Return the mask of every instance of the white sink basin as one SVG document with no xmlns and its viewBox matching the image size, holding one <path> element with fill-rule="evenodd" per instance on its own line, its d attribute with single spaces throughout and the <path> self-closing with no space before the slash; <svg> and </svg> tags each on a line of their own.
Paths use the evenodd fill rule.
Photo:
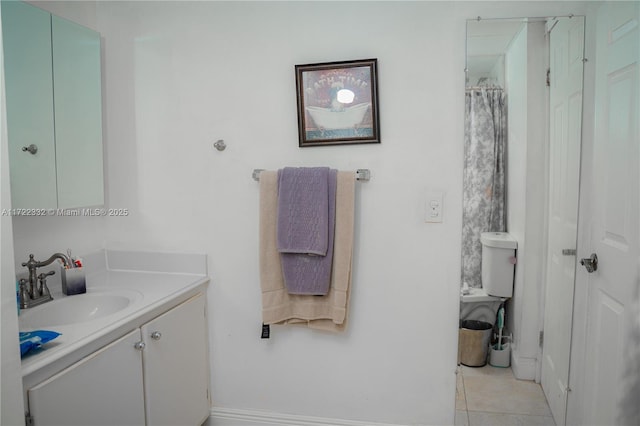
<svg viewBox="0 0 640 426">
<path fill-rule="evenodd" d="M 52 301 L 36 307 L 22 310 L 19 319 L 20 329 L 32 329 L 68 325 L 92 321 L 118 312 L 126 308 L 136 301 L 142 299 L 142 294 L 134 291 L 119 291 L 115 292 L 100 292 L 69 296 L 59 296 Z"/>
</svg>

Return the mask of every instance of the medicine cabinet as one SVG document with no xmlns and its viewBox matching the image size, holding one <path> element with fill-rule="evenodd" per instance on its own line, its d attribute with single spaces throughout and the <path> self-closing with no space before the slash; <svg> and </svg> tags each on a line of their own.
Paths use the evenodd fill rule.
<svg viewBox="0 0 640 426">
<path fill-rule="evenodd" d="M 43 10 L 19 1 L 1 2 L 6 96 L 6 107 L 12 203 L 12 208 L 44 209 L 86 207 L 104 204 L 102 131 L 100 34 L 94 31 L 51 14 Z"/>
</svg>

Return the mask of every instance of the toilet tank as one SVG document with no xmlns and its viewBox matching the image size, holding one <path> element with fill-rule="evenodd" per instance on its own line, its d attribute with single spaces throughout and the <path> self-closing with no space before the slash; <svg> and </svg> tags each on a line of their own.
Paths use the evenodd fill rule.
<svg viewBox="0 0 640 426">
<path fill-rule="evenodd" d="M 481 274 L 482 286 L 488 295 L 503 297 L 512 297 L 513 291 L 514 272 L 517 243 L 515 239 L 505 232 L 486 232 L 481 234 L 482 252 L 482 261 Z"/>
</svg>

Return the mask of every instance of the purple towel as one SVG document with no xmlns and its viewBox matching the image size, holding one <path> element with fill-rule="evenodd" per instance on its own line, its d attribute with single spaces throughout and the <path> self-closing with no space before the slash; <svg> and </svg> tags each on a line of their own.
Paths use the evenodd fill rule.
<svg viewBox="0 0 640 426">
<path fill-rule="evenodd" d="M 302 168 L 287 167 L 278 171 L 278 200 L 277 233 L 277 245 L 279 253 L 302 253 L 326 256 L 328 247 L 328 230 L 329 198 L 328 187 L 329 167 Z"/>
<path fill-rule="evenodd" d="M 328 173 L 328 192 L 327 196 L 328 204 L 328 215 L 327 251 L 325 256 L 321 256 L 298 253 L 280 253 L 283 276 L 286 287 L 289 294 L 316 295 L 326 295 L 329 290 L 331 278 L 333 255 L 333 244 L 334 240 L 337 170 L 330 170 Z"/>
</svg>

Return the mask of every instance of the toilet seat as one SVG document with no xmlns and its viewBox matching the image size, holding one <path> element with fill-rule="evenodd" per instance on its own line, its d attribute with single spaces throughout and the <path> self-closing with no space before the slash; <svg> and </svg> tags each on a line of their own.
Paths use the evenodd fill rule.
<svg viewBox="0 0 640 426">
<path fill-rule="evenodd" d="M 469 319 L 487 322 L 491 324 L 495 324 L 497 312 L 500 306 L 508 298 L 487 295 L 484 289 L 480 288 L 469 288 L 469 294 L 461 294 L 460 299 L 460 319 L 465 320 Z"/>
<path fill-rule="evenodd" d="M 504 302 L 507 298 L 495 296 L 488 295 L 483 288 L 469 288 L 469 294 L 461 294 L 461 302 L 469 303 L 478 302 L 490 302 L 499 301 Z"/>
</svg>

